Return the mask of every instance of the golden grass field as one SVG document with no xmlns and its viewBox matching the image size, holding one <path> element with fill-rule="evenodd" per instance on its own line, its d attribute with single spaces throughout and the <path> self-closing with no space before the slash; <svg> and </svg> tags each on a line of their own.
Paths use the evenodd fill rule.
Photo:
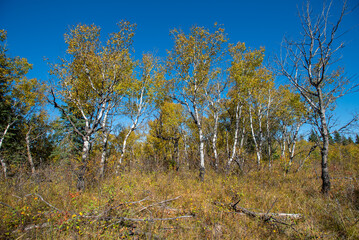
<svg viewBox="0 0 359 240">
<path fill-rule="evenodd" d="M 95 180 L 82 192 L 76 192 L 75 188 L 76 182 L 66 164 L 61 164 L 41 170 L 42 176 L 40 180 L 19 174 L 9 179 L 1 181 L 0 205 L 0 238 L 5 239 L 359 239 L 359 193 L 358 174 L 359 160 L 357 156 L 358 146 L 354 145 L 332 149 L 330 166 L 332 181 L 332 190 L 328 196 L 324 196 L 320 193 L 321 179 L 315 175 L 320 172 L 319 160 L 313 158 L 301 171 L 285 174 L 278 161 L 271 170 L 265 169 L 259 171 L 254 168 L 243 173 L 234 172 L 228 175 L 208 170 L 204 183 L 198 180 L 198 172 L 181 169 L 177 172 L 173 170 L 153 172 L 147 172 L 136 169 L 124 171 L 118 176 L 111 175 L 101 181 Z M 256 213 L 264 213 L 264 216 L 253 217 L 234 210 L 234 203 Z M 300 218 L 274 216 L 270 217 L 269 213 L 282 213 L 301 214 Z"/>
</svg>

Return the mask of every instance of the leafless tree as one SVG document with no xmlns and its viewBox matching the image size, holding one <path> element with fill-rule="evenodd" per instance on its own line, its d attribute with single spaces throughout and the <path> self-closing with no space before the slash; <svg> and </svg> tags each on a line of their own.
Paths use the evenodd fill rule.
<svg viewBox="0 0 359 240">
<path fill-rule="evenodd" d="M 302 27 L 301 39 L 294 41 L 284 39 L 283 49 L 285 53 L 277 59 L 280 71 L 296 88 L 304 100 L 308 103 L 313 114 L 316 118 L 316 126 L 320 135 L 321 165 L 322 169 L 322 193 L 328 194 L 331 186 L 328 168 L 329 133 L 328 120 L 328 116 L 337 99 L 356 89 L 358 85 L 351 82 L 351 79 L 346 76 L 343 69 L 337 65 L 340 58 L 338 54 L 345 44 L 338 39 L 343 35 L 341 28 L 343 18 L 349 13 L 346 1 L 344 1 L 339 15 L 335 19 L 331 12 L 333 5 L 333 1 L 323 7 L 319 14 L 315 15 L 312 10 L 309 1 L 302 9 L 300 16 Z"/>
</svg>

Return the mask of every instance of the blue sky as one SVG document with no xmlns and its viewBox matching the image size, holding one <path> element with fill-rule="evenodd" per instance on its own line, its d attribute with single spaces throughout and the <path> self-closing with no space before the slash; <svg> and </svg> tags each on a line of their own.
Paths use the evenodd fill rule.
<svg viewBox="0 0 359 240">
<path fill-rule="evenodd" d="M 223 25 L 231 42 L 245 42 L 247 46 L 254 48 L 265 47 L 267 57 L 279 53 L 280 45 L 284 35 L 293 38 L 298 36 L 300 29 L 300 23 L 298 17 L 298 10 L 302 5 L 302 1 L 288 0 L 249 0 L 245 1 L 237 0 L 191 0 L 173 1 L 167 0 L 115 1 L 103 0 L 99 1 L 53 0 L 42 1 L 36 0 L 31 1 L 19 0 L 0 0 L 0 28 L 4 28 L 8 33 L 7 45 L 11 56 L 18 56 L 27 58 L 34 66 L 28 77 L 35 77 L 46 81 L 50 77 L 48 73 L 49 68 L 43 58 L 47 58 L 52 62 L 56 62 L 58 57 L 65 56 L 66 47 L 63 36 L 69 28 L 79 23 L 86 24 L 94 24 L 102 28 L 102 34 L 106 35 L 117 30 L 116 23 L 122 20 L 127 20 L 138 25 L 134 45 L 137 56 L 144 52 L 156 52 L 159 57 L 165 57 L 166 49 L 171 49 L 173 44 L 169 31 L 174 28 L 180 28 L 186 31 L 193 25 L 204 26 L 210 28 L 216 22 Z M 346 42 L 346 48 L 342 51 L 343 59 L 342 63 L 349 75 L 359 74 L 359 7 L 354 12 L 345 18 L 342 26 L 344 30 L 352 29 L 341 39 Z M 348 118 L 351 112 L 355 111 L 359 112 L 359 94 L 357 93 L 341 99 L 338 106 L 338 113 L 343 121 Z M 311 0 L 314 9 L 320 9 L 324 1 L 318 0 Z M 340 0 L 335 0 L 333 15 L 340 9 Z M 348 0 L 349 8 L 359 4 L 359 0 Z"/>
</svg>

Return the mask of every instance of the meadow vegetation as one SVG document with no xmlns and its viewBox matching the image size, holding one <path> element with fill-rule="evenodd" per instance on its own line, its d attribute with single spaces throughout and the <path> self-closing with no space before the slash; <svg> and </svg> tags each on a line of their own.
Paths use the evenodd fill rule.
<svg viewBox="0 0 359 240">
<path fill-rule="evenodd" d="M 319 153 L 314 153 L 300 171 L 295 171 L 296 164 L 292 165 L 294 170 L 287 173 L 283 172 L 283 164 L 278 160 L 271 169 L 257 170 L 254 158 L 250 160 L 243 171 L 236 169 L 227 174 L 223 172 L 208 171 L 206 181 L 199 182 L 197 171 L 189 170 L 184 166 L 177 171 L 173 169 L 151 171 L 144 165 L 123 169 L 120 175 L 110 174 L 102 180 L 94 178 L 88 179 L 91 186 L 80 192 L 76 190 L 76 178 L 70 173 L 71 163 L 61 163 L 41 169 L 36 177 L 29 175 L 27 169 L 18 169 L 19 174 L 1 183 L 0 233 L 2 239 L 120 239 L 278 239 L 357 239 L 359 235 L 359 186 L 358 182 L 359 170 L 359 146 L 354 144 L 344 146 L 335 144 L 329 158 L 332 175 L 332 189 L 328 197 L 320 193 L 320 179 L 317 173 L 321 169 L 318 161 Z M 232 209 L 235 202 L 239 206 L 257 213 L 283 213 L 300 214 L 300 218 L 282 217 L 276 216 L 272 219 L 268 217 L 252 217 Z"/>
</svg>

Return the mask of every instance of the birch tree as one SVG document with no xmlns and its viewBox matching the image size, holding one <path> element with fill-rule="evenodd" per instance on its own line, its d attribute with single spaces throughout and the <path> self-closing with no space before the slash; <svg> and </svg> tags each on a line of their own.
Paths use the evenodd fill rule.
<svg viewBox="0 0 359 240">
<path fill-rule="evenodd" d="M 133 67 L 133 62 L 130 53 L 130 49 L 135 26 L 127 22 L 121 22 L 119 25 L 119 31 L 110 35 L 105 45 L 101 44 L 100 37 L 100 30 L 97 26 L 79 25 L 69 31 L 65 36 L 65 41 L 68 45 L 68 58 L 61 59 L 60 63 L 52 65 L 51 73 L 56 76 L 59 80 L 57 88 L 52 88 L 49 100 L 54 106 L 60 110 L 70 123 L 77 134 L 82 138 L 83 144 L 82 148 L 81 165 L 77 173 L 78 180 L 77 185 L 78 190 L 83 190 L 85 186 L 85 175 L 87 168 L 92 139 L 95 133 L 101 129 L 101 121 L 105 120 L 109 111 L 109 107 L 124 93 L 128 86 Z M 74 109 L 83 120 L 85 126 L 82 130 L 72 121 L 69 109 Z"/>
<path fill-rule="evenodd" d="M 298 138 L 299 132 L 302 126 L 307 122 L 308 118 L 308 112 L 307 108 L 305 104 L 301 99 L 299 94 L 292 92 L 288 86 L 280 86 L 278 90 L 278 95 L 282 97 L 279 100 L 279 106 L 275 113 L 276 117 L 280 124 L 280 137 L 279 142 L 281 150 L 281 158 L 286 161 L 286 158 L 288 158 L 285 169 L 286 173 L 290 170 L 296 154 L 296 145 Z"/>
<path fill-rule="evenodd" d="M 248 109 L 249 123 L 251 133 L 255 146 L 257 161 L 257 165 L 260 166 L 262 156 L 262 152 L 264 133 L 263 119 L 270 106 L 270 95 L 267 94 L 273 86 L 271 73 L 263 66 L 264 52 L 263 48 L 252 51 L 247 49 L 244 43 L 238 43 L 230 48 L 230 53 L 233 59 L 230 69 L 230 75 L 232 82 L 232 87 L 229 93 L 233 102 L 235 103 L 235 129 L 232 153 L 228 161 L 228 167 L 235 157 L 238 142 L 240 121 L 244 106 Z M 242 133 L 242 138 L 245 136 Z"/>
<path fill-rule="evenodd" d="M 215 170 L 218 170 L 219 164 L 219 159 L 217 146 L 218 138 L 219 121 L 220 117 L 224 110 L 224 103 L 225 101 L 224 94 L 228 84 L 227 79 L 223 70 L 219 68 L 218 71 L 218 77 L 209 82 L 209 87 L 205 91 L 206 96 L 209 103 L 209 114 L 213 120 L 213 124 L 211 126 L 212 138 L 211 140 L 214 157 L 214 164 Z"/>
<path fill-rule="evenodd" d="M 300 18 L 302 25 L 301 39 L 296 41 L 284 40 L 284 49 L 285 55 L 277 60 L 281 72 L 295 87 L 301 95 L 304 100 L 310 107 L 313 114 L 317 119 L 316 123 L 320 135 L 321 165 L 322 193 L 328 194 L 331 187 L 328 164 L 329 138 L 328 115 L 336 100 L 351 91 L 356 85 L 351 84 L 350 79 L 345 76 L 343 68 L 338 67 L 338 55 L 345 44 L 337 39 L 343 34 L 340 32 L 343 19 L 347 13 L 347 6 L 345 1 L 338 16 L 334 17 L 331 13 L 333 2 L 323 6 L 322 11 L 318 14 L 314 14 L 308 2 L 301 12 Z"/>
<path fill-rule="evenodd" d="M 0 158 L 5 178 L 7 175 L 7 165 L 5 157 L 2 153 L 4 142 L 8 136 L 15 124 L 20 121 L 25 122 L 31 121 L 32 116 L 38 112 L 41 103 L 44 97 L 43 93 L 44 89 L 44 85 L 36 79 L 27 79 L 25 76 L 32 67 L 26 59 L 17 57 L 13 58 L 8 56 L 5 42 L 7 35 L 6 31 L 0 29 L 0 108 L 0 113 L 1 117 L 0 124 Z M 34 172 L 33 162 L 31 158 L 28 158 L 32 171 Z"/>
<path fill-rule="evenodd" d="M 41 109 L 24 122 L 25 139 L 27 159 L 31 169 L 32 176 L 36 176 L 36 168 L 35 166 L 44 161 L 48 159 L 49 155 L 51 154 L 52 146 L 53 146 L 49 137 L 51 129 L 48 120 L 48 116 L 47 112 Z"/>
<path fill-rule="evenodd" d="M 230 98 L 230 102 L 233 104 L 234 112 L 234 119 L 235 123 L 233 143 L 232 150 L 228 159 L 227 166 L 228 170 L 236 155 L 241 153 L 239 151 L 237 154 L 237 147 L 239 139 L 240 123 L 243 118 L 242 112 L 245 101 L 245 93 L 247 77 L 247 69 L 251 63 L 251 60 L 247 61 L 245 56 L 246 52 L 246 48 L 244 43 L 238 43 L 230 48 L 229 51 L 232 58 L 231 66 L 229 70 L 230 74 L 231 84 L 231 88 L 228 94 Z M 243 145 L 244 134 L 242 134 L 241 138 L 241 142 Z M 255 57 L 262 58 L 260 54 Z M 244 131 L 245 128 L 242 126 Z"/>
<path fill-rule="evenodd" d="M 214 66 L 218 61 L 222 52 L 223 45 L 226 41 L 224 30 L 218 27 L 213 33 L 202 27 L 192 27 L 189 34 L 185 34 L 183 31 L 175 29 L 171 32 L 175 42 L 172 50 L 168 52 L 168 72 L 171 77 L 169 84 L 171 85 L 170 90 L 170 95 L 173 100 L 183 105 L 189 113 L 197 128 L 199 139 L 200 169 L 200 180 L 203 181 L 205 173 L 205 158 L 204 149 L 205 139 L 203 129 L 204 114 L 209 104 L 205 94 L 208 87 L 209 80 L 213 79 L 217 76 L 218 72 Z"/>
<path fill-rule="evenodd" d="M 274 83 L 269 80 L 271 80 L 271 76 L 265 68 L 261 68 L 263 69 L 259 69 L 255 76 L 251 79 L 253 80 L 248 91 L 248 95 L 249 97 L 247 102 L 248 104 L 249 118 L 251 133 L 255 147 L 256 154 L 257 158 L 257 166 L 260 167 L 262 159 L 262 155 L 264 140 L 264 130 L 265 118 L 270 110 L 271 100 L 271 89 Z"/>
<path fill-rule="evenodd" d="M 156 100 L 161 96 L 161 89 L 163 89 L 164 81 L 163 70 L 159 63 L 159 60 L 151 54 L 143 54 L 142 59 L 134 73 L 130 84 L 126 91 L 123 101 L 122 112 L 123 115 L 130 119 L 130 126 L 123 140 L 121 154 L 118 162 L 116 166 L 116 172 L 118 173 L 122 164 L 123 159 L 126 153 L 127 141 L 133 131 L 135 131 L 141 124 L 144 120 L 152 114 L 154 109 Z"/>
<path fill-rule="evenodd" d="M 225 134 L 227 158 L 226 161 L 226 170 L 228 171 L 230 170 L 230 166 L 233 161 L 236 161 L 237 157 L 241 155 L 241 151 L 243 148 L 246 130 L 246 119 L 244 109 L 245 103 L 242 101 L 236 101 L 240 99 L 231 98 L 226 101 L 225 106 L 226 110 L 226 114 L 223 114 L 222 117 L 226 122 L 222 123 L 224 128 Z M 237 163 L 242 170 L 243 168 L 242 163 L 238 162 Z"/>
</svg>

